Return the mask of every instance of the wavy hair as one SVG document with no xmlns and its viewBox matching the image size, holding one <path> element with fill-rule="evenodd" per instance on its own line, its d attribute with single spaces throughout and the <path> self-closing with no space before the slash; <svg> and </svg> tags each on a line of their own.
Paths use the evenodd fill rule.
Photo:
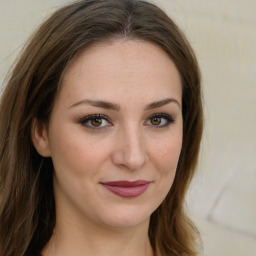
<svg viewBox="0 0 256 256">
<path fill-rule="evenodd" d="M 174 182 L 167 196 L 160 206 L 151 216 L 149 230 L 149 237 L 156 256 L 177 255 L 197 255 L 195 248 L 195 240 L 198 235 L 197 230 L 186 214 L 184 207 L 185 195 L 196 168 L 202 133 L 203 121 L 200 79 L 200 74 L 196 58 L 186 38 L 174 22 L 158 7 L 148 2 L 139 0 L 82 0 L 68 5 L 58 10 L 44 22 L 28 41 L 10 75 L 0 101 L 0 256 L 38 256 L 52 235 L 55 224 L 55 207 L 52 182 L 53 166 L 50 158 L 43 158 L 38 154 L 33 146 L 31 138 L 31 127 L 32 121 L 35 117 L 42 122 L 48 122 L 57 93 L 61 85 L 61 78 L 65 68 L 75 56 L 85 49 L 96 43 L 114 39 L 144 40 L 156 43 L 165 51 L 176 65 L 182 80 L 183 144 Z"/>
</svg>

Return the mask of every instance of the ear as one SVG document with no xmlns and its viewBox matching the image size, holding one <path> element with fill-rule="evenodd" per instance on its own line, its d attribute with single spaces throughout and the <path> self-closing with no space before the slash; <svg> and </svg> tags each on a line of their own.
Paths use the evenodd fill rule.
<svg viewBox="0 0 256 256">
<path fill-rule="evenodd" d="M 50 157 L 50 150 L 48 136 L 47 130 L 45 125 L 36 118 L 34 118 L 32 122 L 31 131 L 31 136 L 32 142 L 35 148 L 39 154 L 40 155 L 44 157 Z"/>
</svg>

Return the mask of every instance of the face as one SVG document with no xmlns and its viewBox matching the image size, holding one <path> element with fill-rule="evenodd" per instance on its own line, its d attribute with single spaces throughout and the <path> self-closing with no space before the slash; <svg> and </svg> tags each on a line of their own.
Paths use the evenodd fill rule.
<svg viewBox="0 0 256 256">
<path fill-rule="evenodd" d="M 174 64 L 165 52 L 155 44 L 143 41 L 117 41 L 109 43 L 100 44 L 84 51 L 70 65 L 64 73 L 62 84 L 53 109 L 48 127 L 38 137 L 39 143 L 35 143 L 39 153 L 52 158 L 55 170 L 54 177 L 54 186 L 57 216 L 67 216 L 87 222 L 115 228 L 137 226 L 148 223 L 151 214 L 161 204 L 172 185 L 182 145 L 182 111 L 181 106 L 182 96 L 181 83 L 179 74 Z"/>
</svg>

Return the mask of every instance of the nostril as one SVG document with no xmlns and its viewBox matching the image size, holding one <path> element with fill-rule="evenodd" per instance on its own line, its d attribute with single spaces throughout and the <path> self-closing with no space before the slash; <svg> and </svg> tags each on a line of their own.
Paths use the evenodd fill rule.
<svg viewBox="0 0 256 256">
<path fill-rule="evenodd" d="M 126 166 L 128 168 L 134 170 L 142 168 L 148 158 L 147 155 L 143 149 L 131 147 L 132 148 L 127 148 L 123 151 L 122 158 L 122 164 Z"/>
</svg>

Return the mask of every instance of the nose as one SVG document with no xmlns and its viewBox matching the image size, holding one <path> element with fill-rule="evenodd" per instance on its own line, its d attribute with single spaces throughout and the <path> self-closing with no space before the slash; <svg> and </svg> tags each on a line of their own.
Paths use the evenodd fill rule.
<svg viewBox="0 0 256 256">
<path fill-rule="evenodd" d="M 120 132 L 116 139 L 112 156 L 112 160 L 117 166 L 131 170 L 136 170 L 140 169 L 145 165 L 148 160 L 148 155 L 146 151 L 146 146 L 142 135 L 139 131 L 138 129 L 132 128 L 126 128 L 124 131 Z"/>
</svg>

